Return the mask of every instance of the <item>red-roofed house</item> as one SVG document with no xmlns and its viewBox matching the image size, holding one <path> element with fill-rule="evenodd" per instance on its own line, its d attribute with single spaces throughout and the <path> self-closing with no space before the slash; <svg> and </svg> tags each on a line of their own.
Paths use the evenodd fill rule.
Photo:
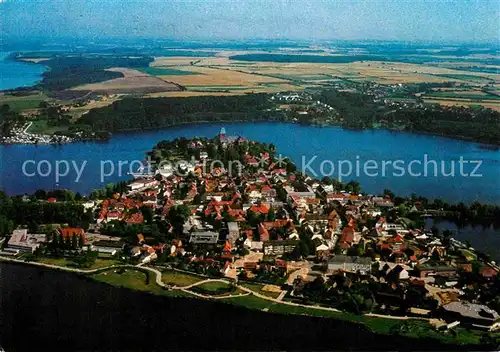
<svg viewBox="0 0 500 352">
<path fill-rule="evenodd" d="M 144 219 L 143 220 L 143 215 L 140 213 L 134 213 L 132 214 L 124 221 L 128 224 L 142 224 Z"/>
<path fill-rule="evenodd" d="M 270 236 L 268 231 L 262 223 L 261 222 L 258 227 L 260 237 L 260 241 L 264 242 L 265 241 L 269 241 Z"/>
<path fill-rule="evenodd" d="M 253 212 L 257 214 L 262 214 L 267 215 L 269 211 L 269 209 L 266 205 L 262 204 L 258 205 L 255 205 L 251 206 L 248 210 Z"/>
<path fill-rule="evenodd" d="M 488 266 L 484 266 L 480 271 L 480 275 L 484 277 L 485 278 L 493 278 L 497 276 L 498 272 L 494 269 Z"/>
<path fill-rule="evenodd" d="M 71 240 L 75 235 L 78 239 L 81 236 L 83 240 L 83 244 L 84 243 L 86 242 L 85 233 L 83 229 L 81 228 L 60 228 L 59 231 L 63 239 L 64 240 L 65 240 L 69 238 Z"/>
</svg>

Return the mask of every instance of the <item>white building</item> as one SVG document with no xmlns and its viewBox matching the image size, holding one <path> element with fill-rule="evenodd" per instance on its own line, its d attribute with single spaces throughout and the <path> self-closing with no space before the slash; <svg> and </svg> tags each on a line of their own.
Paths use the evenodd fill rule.
<svg viewBox="0 0 500 352">
<path fill-rule="evenodd" d="M 20 230 L 14 230 L 9 241 L 8 242 L 7 247 L 11 249 L 18 250 L 22 252 L 28 252 L 33 253 L 40 245 L 44 240 L 45 235 L 32 235 L 28 234 L 28 229 L 22 229 Z"/>
</svg>

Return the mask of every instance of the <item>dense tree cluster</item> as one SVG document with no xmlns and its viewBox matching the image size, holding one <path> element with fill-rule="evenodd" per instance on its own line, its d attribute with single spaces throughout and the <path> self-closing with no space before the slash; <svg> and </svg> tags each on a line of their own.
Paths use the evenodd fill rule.
<svg viewBox="0 0 500 352">
<path fill-rule="evenodd" d="M 207 96 L 180 98 L 130 98 L 117 101 L 106 107 L 92 110 L 83 116 L 81 122 L 92 126 L 96 130 L 114 131 L 140 129 L 148 129 L 200 122 L 236 121 L 240 120 L 247 121 L 264 121 L 283 118 L 282 113 L 271 111 L 264 111 L 272 107 L 267 94 L 249 94 L 241 96 L 225 96 L 221 97 Z"/>
<path fill-rule="evenodd" d="M 435 106 L 422 108 L 409 107 L 393 109 L 386 106 L 381 102 L 376 102 L 372 96 L 360 93 L 342 92 L 334 90 L 323 90 L 316 96 L 319 100 L 335 108 L 343 119 L 342 124 L 344 128 L 372 128 L 374 123 L 379 123 L 388 128 L 401 129 L 411 131 L 429 133 L 469 139 L 487 143 L 498 144 L 500 140 L 500 113 L 487 108 L 476 108 Z M 301 118 L 301 122 L 306 123 L 311 118 L 304 114 Z"/>
<path fill-rule="evenodd" d="M 84 84 L 100 82 L 115 78 L 123 77 L 123 73 L 117 72 L 107 71 L 106 68 L 119 67 L 131 68 L 138 67 L 147 67 L 154 59 L 150 57 L 138 57 L 132 58 L 125 56 L 57 56 L 45 61 L 43 64 L 51 69 L 43 74 L 43 78 L 40 84 L 41 88 L 45 90 L 61 90 Z"/>
</svg>

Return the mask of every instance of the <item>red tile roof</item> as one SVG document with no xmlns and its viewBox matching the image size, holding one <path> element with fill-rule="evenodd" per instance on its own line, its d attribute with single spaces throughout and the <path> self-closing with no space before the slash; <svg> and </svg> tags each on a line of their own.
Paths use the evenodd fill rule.
<svg viewBox="0 0 500 352">
<path fill-rule="evenodd" d="M 268 241 L 270 236 L 268 230 L 264 227 L 265 226 L 261 223 L 258 228 L 260 237 L 261 242 L 262 241 Z"/>
<path fill-rule="evenodd" d="M 78 237 L 83 236 L 83 241 L 86 242 L 84 230 L 81 228 L 60 228 L 59 231 L 64 239 L 69 238 L 67 237 L 72 238 L 73 236 L 74 235 Z"/>
<path fill-rule="evenodd" d="M 350 226 L 346 226 L 342 231 L 342 233 L 340 239 L 341 242 L 345 242 L 352 243 L 354 240 L 354 228 Z"/>
<path fill-rule="evenodd" d="M 125 221 L 126 223 L 131 224 L 142 224 L 144 219 L 142 214 L 140 213 L 132 213 Z"/>
<path fill-rule="evenodd" d="M 269 212 L 269 208 L 263 204 L 259 205 L 254 205 L 248 209 L 251 211 L 258 214 L 258 213 L 262 214 L 266 214 Z"/>
<path fill-rule="evenodd" d="M 486 266 L 482 268 L 480 272 L 481 276 L 490 278 L 493 277 L 494 277 L 499 273 L 494 269 L 490 267 Z"/>
</svg>

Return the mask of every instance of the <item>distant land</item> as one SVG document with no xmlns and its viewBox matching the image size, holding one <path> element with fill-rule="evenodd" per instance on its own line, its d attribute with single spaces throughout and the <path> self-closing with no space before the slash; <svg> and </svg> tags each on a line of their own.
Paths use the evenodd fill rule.
<svg viewBox="0 0 500 352">
<path fill-rule="evenodd" d="M 106 139 L 108 132 L 164 127 L 211 120 L 230 121 L 235 118 L 212 109 L 224 105 L 231 96 L 237 96 L 238 108 L 230 111 L 238 116 L 236 120 L 275 120 L 317 125 L 338 125 L 348 128 L 383 128 L 430 133 L 477 141 L 487 144 L 497 144 L 499 140 L 500 82 L 498 44 L 458 45 L 414 44 L 391 42 L 357 42 L 311 43 L 287 41 L 274 42 L 256 41 L 244 42 L 224 41 L 212 43 L 163 41 L 137 42 L 130 41 L 83 45 L 64 44 L 54 48 L 28 47 L 12 51 L 1 64 L 29 63 L 32 67 L 43 66 L 48 68 L 37 83 L 27 79 L 31 87 L 12 87 L 0 94 L 0 133 L 4 143 L 63 143 L 76 140 Z M 251 114 L 245 110 L 245 100 L 262 99 L 246 95 L 268 94 L 266 99 L 275 99 L 273 103 L 258 104 Z M 174 107 L 180 104 L 197 105 L 197 109 L 181 113 Z M 121 119 L 117 127 L 101 116 L 105 115 Z M 324 111 L 313 104 L 318 101 L 331 107 L 330 111 Z M 127 121 L 133 111 L 140 118 Z M 292 101 L 280 97 L 299 95 Z M 142 105 L 148 108 L 137 111 Z M 201 112 L 211 112 L 206 117 Z"/>
</svg>

